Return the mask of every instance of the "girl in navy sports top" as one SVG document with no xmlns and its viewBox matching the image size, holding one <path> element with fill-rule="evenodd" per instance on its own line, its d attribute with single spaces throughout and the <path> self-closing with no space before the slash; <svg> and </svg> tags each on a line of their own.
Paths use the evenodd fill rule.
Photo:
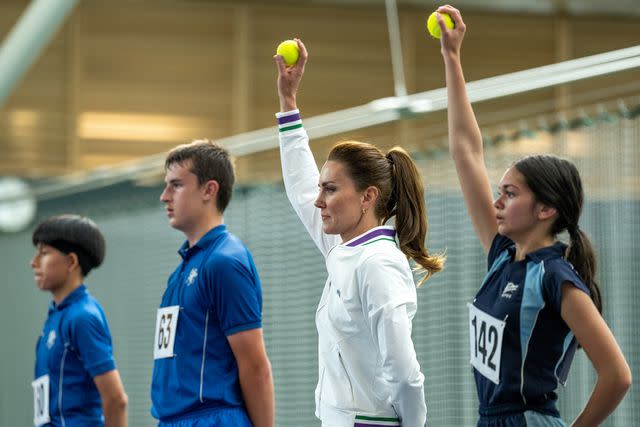
<svg viewBox="0 0 640 427">
<path fill-rule="evenodd" d="M 450 148 L 470 216 L 483 248 L 488 254 L 488 272 L 469 310 L 470 356 L 474 371 L 480 405 L 478 426 L 565 426 L 556 407 L 558 383 L 564 383 L 576 348 L 582 346 L 597 372 L 597 380 L 589 400 L 572 425 L 577 426 L 593 426 L 599 424 L 615 409 L 631 384 L 631 372 L 615 339 L 602 317 L 600 292 L 595 281 L 595 256 L 588 238 L 578 225 L 583 202 L 582 184 L 577 170 L 571 162 L 553 156 L 539 155 L 526 157 L 518 161 L 507 170 L 501 180 L 497 199 L 493 200 L 483 156 L 482 137 L 466 92 L 459 52 L 465 32 L 465 25 L 458 10 L 444 5 L 437 12 L 450 14 L 455 24 L 454 29 L 447 29 L 439 15 L 438 20 L 442 31 L 441 50 L 444 59 L 449 102 L 448 111 Z M 568 246 L 556 241 L 557 234 L 566 230 L 571 238 Z"/>
</svg>

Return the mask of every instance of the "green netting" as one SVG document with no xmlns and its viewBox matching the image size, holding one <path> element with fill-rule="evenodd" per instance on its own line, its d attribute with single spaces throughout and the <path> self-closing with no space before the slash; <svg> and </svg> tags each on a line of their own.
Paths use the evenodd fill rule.
<svg viewBox="0 0 640 427">
<path fill-rule="evenodd" d="M 606 319 L 613 330 L 637 379 L 640 354 L 640 317 L 636 313 L 640 290 L 640 177 L 640 120 L 634 116 L 613 121 L 603 121 L 576 131 L 540 132 L 530 138 L 493 140 L 485 152 L 494 185 L 511 162 L 525 153 L 544 151 L 569 157 L 577 163 L 585 181 L 587 200 L 581 226 L 590 234 L 598 251 L 600 263 L 599 278 L 604 291 Z M 154 426 L 149 413 L 149 392 L 152 363 L 152 338 L 156 310 L 168 275 L 179 260 L 176 251 L 183 237 L 169 228 L 158 199 L 160 188 L 140 188 L 123 185 L 40 204 L 39 217 L 70 211 L 93 216 L 107 236 L 108 252 L 105 265 L 88 276 L 88 286 L 105 306 L 114 338 L 117 361 L 130 399 L 130 426 Z M 319 426 L 314 416 L 313 393 L 317 374 L 316 335 L 313 316 L 326 275 L 323 261 L 291 209 L 280 184 L 238 189 L 225 218 L 231 230 L 242 238 L 253 252 L 263 282 L 265 337 L 274 372 L 278 426 Z M 475 426 L 477 402 L 469 363 L 465 303 L 471 299 L 483 275 L 485 260 L 466 214 L 451 161 L 444 155 L 419 156 L 418 164 L 423 171 L 428 190 L 427 203 L 431 229 L 429 242 L 433 251 L 448 251 L 447 269 L 418 290 L 419 307 L 414 326 L 414 341 L 425 376 L 430 426 Z M 0 266 L 4 274 L 0 321 L 0 338 L 3 360 L 0 369 L 0 426 L 30 425 L 32 417 L 31 381 L 35 340 L 45 318 L 48 296 L 35 290 L 28 262 L 32 253 L 28 232 L 0 236 Z M 567 421 L 579 413 L 594 383 L 594 371 L 581 351 L 572 368 L 567 388 L 561 391 L 560 409 Z M 633 387 L 614 415 L 605 425 L 625 427 L 640 424 L 640 398 Z"/>
</svg>

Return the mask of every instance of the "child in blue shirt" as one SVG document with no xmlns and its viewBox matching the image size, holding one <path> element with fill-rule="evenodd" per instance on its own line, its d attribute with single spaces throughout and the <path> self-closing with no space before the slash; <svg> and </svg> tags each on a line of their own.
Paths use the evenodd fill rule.
<svg viewBox="0 0 640 427">
<path fill-rule="evenodd" d="M 50 218 L 38 225 L 31 238 L 37 250 L 31 262 L 37 287 L 51 293 L 53 297 L 44 326 L 36 347 L 35 379 L 32 384 L 34 395 L 34 426 L 127 426 L 127 398 L 113 357 L 111 336 L 104 311 L 96 299 L 92 297 L 84 284 L 84 278 L 92 269 L 101 265 L 105 254 L 105 244 L 103 236 L 95 224 L 87 218 L 74 215 L 63 215 Z"/>
</svg>

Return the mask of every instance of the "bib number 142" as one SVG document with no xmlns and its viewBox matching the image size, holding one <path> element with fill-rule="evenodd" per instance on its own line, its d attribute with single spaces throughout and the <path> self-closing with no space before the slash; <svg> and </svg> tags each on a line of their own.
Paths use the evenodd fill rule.
<svg viewBox="0 0 640 427">
<path fill-rule="evenodd" d="M 469 310 L 470 361 L 473 366 L 484 376 L 495 384 L 499 384 L 501 352 L 503 333 L 505 325 L 504 321 L 497 319 L 479 309 L 472 304 L 468 304 Z"/>
</svg>

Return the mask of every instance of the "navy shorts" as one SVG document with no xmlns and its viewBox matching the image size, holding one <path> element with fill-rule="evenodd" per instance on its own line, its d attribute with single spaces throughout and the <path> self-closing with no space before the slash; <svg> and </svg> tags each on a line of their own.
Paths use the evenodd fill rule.
<svg viewBox="0 0 640 427">
<path fill-rule="evenodd" d="M 553 416 L 530 410 L 523 413 L 505 415 L 485 416 L 481 416 L 477 424 L 477 427 L 567 427 L 566 423 L 560 418 Z"/>
<path fill-rule="evenodd" d="M 223 409 L 218 409 L 202 415 L 196 415 L 193 417 L 187 417 L 183 418 L 178 421 L 168 422 L 160 422 L 157 427 L 226 427 L 230 426 L 237 427 L 253 427 L 245 408 L 225 408 Z"/>
</svg>

